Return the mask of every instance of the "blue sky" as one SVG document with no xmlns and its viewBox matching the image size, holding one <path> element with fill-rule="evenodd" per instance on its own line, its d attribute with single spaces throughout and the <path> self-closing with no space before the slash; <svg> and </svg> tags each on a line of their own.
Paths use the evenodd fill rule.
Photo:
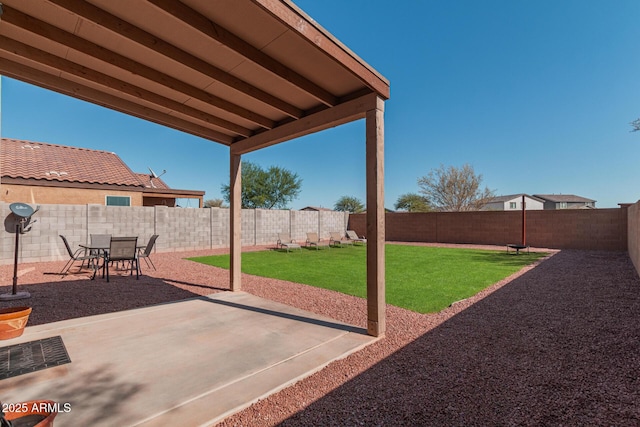
<svg viewBox="0 0 640 427">
<path fill-rule="evenodd" d="M 391 98 L 385 106 L 385 205 L 392 208 L 400 194 L 418 191 L 417 179 L 440 166 L 471 164 L 489 188 L 499 194 L 575 194 L 597 200 L 597 207 L 617 207 L 618 203 L 640 200 L 640 132 L 631 132 L 630 122 L 640 116 L 640 58 L 638 53 L 640 1 L 636 0 L 486 0 L 392 1 L 370 0 L 299 0 L 294 2 L 391 82 Z M 204 190 L 206 199 L 221 198 L 220 185 L 229 181 L 227 147 L 3 77 L 0 134 L 4 137 L 114 151 L 136 172 L 168 170 L 162 178 L 173 188 Z M 363 120 L 252 153 L 243 157 L 264 167 L 279 165 L 297 173 L 303 180 L 301 194 L 291 205 L 294 210 L 308 205 L 331 207 L 344 194 L 365 200 L 365 173 L 364 124 Z"/>
</svg>

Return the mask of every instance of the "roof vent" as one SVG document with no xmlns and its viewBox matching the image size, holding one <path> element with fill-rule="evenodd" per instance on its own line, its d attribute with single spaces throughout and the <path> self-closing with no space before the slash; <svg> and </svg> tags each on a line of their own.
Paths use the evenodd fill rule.
<svg viewBox="0 0 640 427">
<path fill-rule="evenodd" d="M 22 148 L 25 149 L 40 149 L 41 147 L 37 145 L 23 145 Z"/>
<path fill-rule="evenodd" d="M 45 173 L 45 175 L 49 176 L 54 175 L 59 177 L 61 176 L 68 175 L 68 173 L 63 171 L 61 172 L 54 171 L 50 171 Z"/>
</svg>

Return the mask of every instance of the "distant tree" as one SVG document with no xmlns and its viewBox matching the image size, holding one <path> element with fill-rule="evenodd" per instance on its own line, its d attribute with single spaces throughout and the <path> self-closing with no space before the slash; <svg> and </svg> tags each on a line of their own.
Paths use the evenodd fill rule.
<svg viewBox="0 0 640 427">
<path fill-rule="evenodd" d="M 395 210 L 402 210 L 410 212 L 427 212 L 432 210 L 426 198 L 418 194 L 414 193 L 407 193 L 400 196 L 394 206 Z"/>
<path fill-rule="evenodd" d="M 302 180 L 297 174 L 283 168 L 276 166 L 272 166 L 265 170 L 258 165 L 247 161 L 243 161 L 241 167 L 242 176 L 241 193 L 241 202 L 242 208 L 253 209 L 257 208 L 266 209 L 285 209 L 290 202 L 299 196 Z M 225 202 L 230 203 L 230 186 L 223 184 L 221 188 Z"/>
<path fill-rule="evenodd" d="M 364 211 L 364 206 L 362 202 L 358 199 L 354 197 L 347 196 L 343 196 L 335 203 L 334 208 L 337 211 L 347 211 L 353 213 L 359 213 Z"/>
<path fill-rule="evenodd" d="M 224 204 L 224 200 L 222 199 L 207 199 L 209 200 L 205 200 L 204 205 L 205 208 L 211 208 L 215 207 L 220 208 L 225 208 L 228 206 Z"/>
<path fill-rule="evenodd" d="M 629 124 L 633 127 L 632 132 L 639 131 L 640 131 L 640 117 Z"/>
<path fill-rule="evenodd" d="M 442 165 L 440 167 L 429 172 L 429 174 L 418 179 L 418 185 L 422 194 L 431 206 L 440 211 L 470 211 L 479 210 L 487 203 L 488 199 L 495 197 L 494 192 L 486 187 L 481 190 L 482 175 L 476 175 L 472 166 L 465 164 L 460 169 L 452 166 L 446 167 Z"/>
</svg>

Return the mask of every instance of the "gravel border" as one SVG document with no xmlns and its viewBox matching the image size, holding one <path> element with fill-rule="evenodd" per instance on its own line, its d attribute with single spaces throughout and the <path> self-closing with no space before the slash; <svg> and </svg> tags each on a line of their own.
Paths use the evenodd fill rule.
<svg viewBox="0 0 640 427">
<path fill-rule="evenodd" d="M 387 332 L 386 337 L 220 422 L 220 426 L 245 426 L 468 425 L 640 425 L 640 280 L 626 253 L 563 250 L 436 314 L 425 315 L 387 305 Z M 224 252 L 226 250 L 153 254 L 158 271 L 145 270 L 136 287 L 127 279 L 116 274 L 108 285 L 102 280 L 90 281 L 83 275 L 63 277 L 47 274 L 61 270 L 63 262 L 20 265 L 19 287 L 33 294 L 28 304 L 35 307 L 29 325 L 144 306 L 228 290 L 228 271 L 187 261 L 183 257 Z M 366 300 L 290 282 L 243 275 L 243 291 L 366 328 Z M 11 283 L 14 266 L 0 266 L 0 283 Z M 0 302 L 0 307 L 22 305 L 24 301 Z M 0 290 L 1 294 L 11 290 L 7 285 Z"/>
</svg>

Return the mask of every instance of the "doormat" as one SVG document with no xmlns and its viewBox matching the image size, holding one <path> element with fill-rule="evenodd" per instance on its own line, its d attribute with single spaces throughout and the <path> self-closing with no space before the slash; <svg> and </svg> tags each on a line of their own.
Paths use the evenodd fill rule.
<svg viewBox="0 0 640 427">
<path fill-rule="evenodd" d="M 71 361 L 60 335 L 47 338 L 8 346 L 4 347 L 0 347 L 0 379 L 4 379 L 72 362 Z"/>
</svg>

